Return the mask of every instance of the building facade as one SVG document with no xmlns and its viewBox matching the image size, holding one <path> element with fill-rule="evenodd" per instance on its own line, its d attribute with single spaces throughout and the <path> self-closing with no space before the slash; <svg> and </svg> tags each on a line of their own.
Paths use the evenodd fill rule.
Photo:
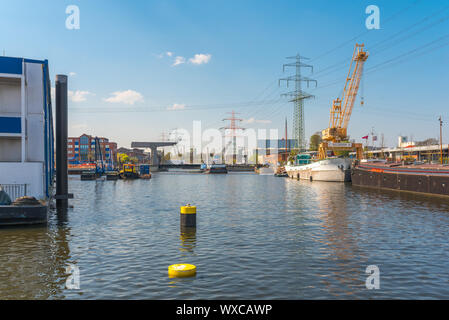
<svg viewBox="0 0 449 320">
<path fill-rule="evenodd" d="M 68 148 L 67 150 L 69 162 L 74 164 L 79 163 L 87 163 L 95 161 L 95 152 L 96 146 L 95 137 L 85 134 L 78 137 L 68 137 Z M 98 137 L 99 142 L 104 161 L 115 167 L 117 160 L 117 143 L 109 141 L 109 139 L 104 137 Z"/>
<path fill-rule="evenodd" d="M 48 199 L 52 193 L 54 177 L 54 138 L 49 71 L 47 59 L 42 61 L 22 58 L 0 57 L 0 186 L 13 198 L 26 195 L 41 199 Z"/>
</svg>

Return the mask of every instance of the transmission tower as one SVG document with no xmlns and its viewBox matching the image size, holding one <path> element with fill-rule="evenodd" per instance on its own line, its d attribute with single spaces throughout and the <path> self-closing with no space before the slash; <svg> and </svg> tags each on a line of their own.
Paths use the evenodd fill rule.
<svg viewBox="0 0 449 320">
<path fill-rule="evenodd" d="M 232 117 L 223 119 L 223 121 L 230 121 L 230 126 L 221 128 L 219 129 L 230 130 L 230 136 L 232 137 L 233 153 L 233 164 L 236 164 L 237 148 L 237 140 L 236 142 L 237 135 L 237 131 L 240 130 L 245 130 L 245 128 L 240 127 L 235 123 L 243 121 L 243 119 L 236 118 L 235 115 L 240 113 L 233 111 L 231 112 L 227 112 L 231 114 L 231 116 Z"/>
<path fill-rule="evenodd" d="M 313 74 L 313 66 L 300 62 L 303 60 L 308 59 L 297 54 L 296 56 L 288 57 L 285 59 L 294 59 L 296 62 L 288 63 L 283 65 L 283 73 L 286 67 L 295 67 L 296 71 L 295 75 L 279 79 L 279 86 L 283 80 L 287 82 L 287 88 L 292 80 L 295 84 L 295 90 L 287 93 L 281 94 L 281 96 L 291 97 L 290 102 L 294 102 L 293 123 L 293 138 L 295 141 L 295 148 L 301 150 L 305 150 L 305 137 L 304 114 L 304 100 L 314 97 L 314 96 L 302 90 L 301 82 L 306 82 L 308 88 L 310 82 L 315 82 L 315 87 L 318 81 L 301 75 L 301 68 L 311 68 Z"/>
</svg>

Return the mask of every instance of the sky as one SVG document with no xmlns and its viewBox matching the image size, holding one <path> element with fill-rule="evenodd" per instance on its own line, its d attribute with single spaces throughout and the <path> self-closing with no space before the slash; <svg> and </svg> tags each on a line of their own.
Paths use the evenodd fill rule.
<svg viewBox="0 0 449 320">
<path fill-rule="evenodd" d="M 128 148 L 132 141 L 159 141 L 164 133 L 177 128 L 192 130 L 192 121 L 201 120 L 203 128 L 220 128 L 227 124 L 221 119 L 229 117 L 228 112 L 235 110 L 243 121 L 239 125 L 248 128 L 277 128 L 283 135 L 285 118 L 287 118 L 291 137 L 293 105 L 279 95 L 292 90 L 283 83 L 279 86 L 277 79 L 294 74 L 291 68 L 282 73 L 282 64 L 290 62 L 286 57 L 298 54 L 310 58 L 306 63 L 313 65 L 313 73 L 305 68 L 304 75 L 317 80 L 319 85 L 303 88 L 316 97 L 305 102 L 305 126 L 306 138 L 328 126 L 331 101 L 341 95 L 355 43 L 364 43 L 369 54 L 361 86 L 348 129 L 351 138 L 359 140 L 373 130 L 379 137 L 384 134 L 386 146 L 394 146 L 400 134 L 416 140 L 439 137 L 439 115 L 444 116 L 443 141 L 449 142 L 449 0 L 371 0 L 309 1 L 295 0 L 159 1 L 47 0 L 43 2 L 28 0 L 0 1 L 0 52 L 7 56 L 48 59 L 53 85 L 56 74 L 69 74 L 69 135 L 74 136 L 84 133 L 107 137 Z M 365 21 L 369 15 L 365 11 L 368 5 L 377 5 L 380 11 L 380 29 L 367 29 Z M 71 4 L 79 7 L 79 29 L 66 29 L 67 9 Z M 363 95 L 364 105 L 359 104 Z"/>
</svg>

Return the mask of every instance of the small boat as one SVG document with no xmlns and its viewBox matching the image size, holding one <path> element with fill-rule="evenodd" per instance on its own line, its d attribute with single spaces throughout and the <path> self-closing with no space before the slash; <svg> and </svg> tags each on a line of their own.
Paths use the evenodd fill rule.
<svg viewBox="0 0 449 320">
<path fill-rule="evenodd" d="M 120 178 L 120 174 L 118 172 L 114 171 L 109 171 L 111 172 L 106 172 L 106 180 L 118 180 Z"/>
<path fill-rule="evenodd" d="M 208 167 L 205 171 L 206 174 L 227 174 L 228 172 L 228 171 L 225 164 L 216 164 L 214 163 Z"/>
<path fill-rule="evenodd" d="M 286 172 L 285 167 L 278 167 L 274 175 L 277 177 L 288 177 L 288 173 Z"/>
<path fill-rule="evenodd" d="M 138 173 L 135 165 L 133 164 L 123 164 L 123 168 L 124 169 L 120 170 L 120 177 L 123 179 L 138 179 L 139 177 L 139 173 Z"/>
<path fill-rule="evenodd" d="M 139 167 L 140 178 L 143 179 L 151 179 L 152 176 L 150 170 L 150 165 L 148 164 L 141 164 Z"/>
</svg>

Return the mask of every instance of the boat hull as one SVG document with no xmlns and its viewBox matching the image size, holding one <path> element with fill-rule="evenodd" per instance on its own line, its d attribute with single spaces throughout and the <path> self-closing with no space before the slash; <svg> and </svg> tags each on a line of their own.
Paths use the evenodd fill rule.
<svg viewBox="0 0 449 320">
<path fill-rule="evenodd" d="M 285 166 L 285 169 L 289 177 L 295 179 L 300 179 L 314 181 L 342 182 L 351 181 L 351 170 L 352 160 L 344 158 L 337 158 L 333 159 L 328 159 L 319 161 L 309 164 L 303 165 Z"/>
<path fill-rule="evenodd" d="M 449 196 L 449 172 L 445 173 L 440 170 L 425 170 L 418 168 L 406 168 L 374 166 L 366 165 L 361 165 L 354 168 L 352 172 L 352 183 L 354 186 L 369 187 L 379 189 L 383 189 L 410 192 L 443 196 Z"/>
</svg>

